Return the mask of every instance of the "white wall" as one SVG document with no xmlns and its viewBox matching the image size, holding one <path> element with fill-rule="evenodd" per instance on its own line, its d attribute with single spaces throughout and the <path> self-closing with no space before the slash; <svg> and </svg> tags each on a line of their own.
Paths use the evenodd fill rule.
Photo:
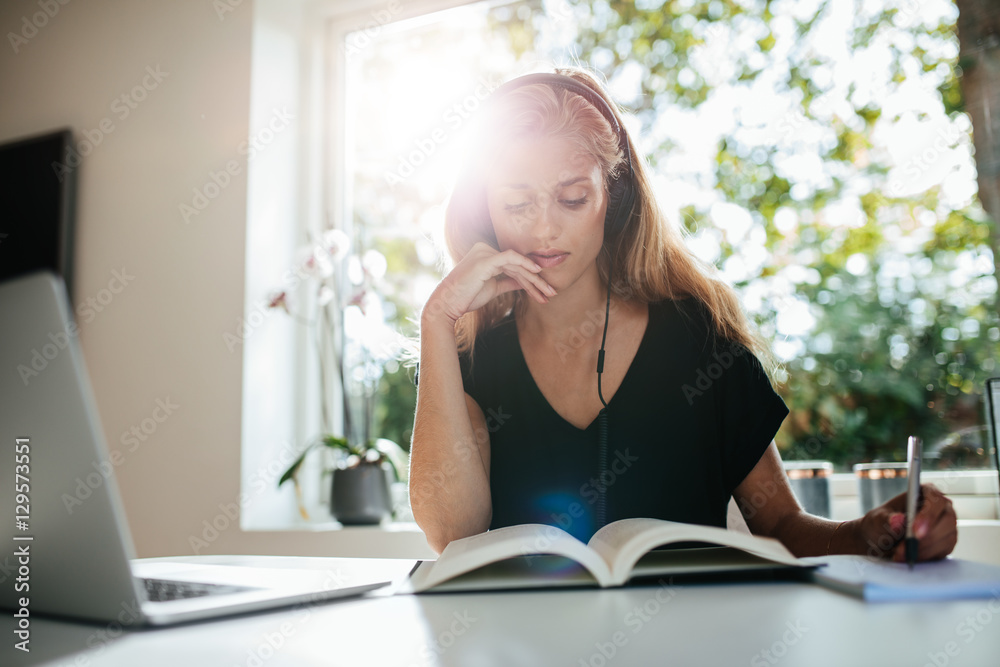
<svg viewBox="0 0 1000 667">
<path fill-rule="evenodd" d="M 76 253 L 77 302 L 96 296 L 119 269 L 135 277 L 90 323 L 82 322 L 80 338 L 108 440 L 124 457 L 116 473 L 139 557 L 193 553 L 189 537 L 203 534 L 205 521 L 219 520 L 222 507 L 238 502 L 240 489 L 242 353 L 229 353 L 222 334 L 235 332 L 243 313 L 247 212 L 247 162 L 239 149 L 250 133 L 250 81 L 253 2 L 244 0 L 220 17 L 212 2 L 131 3 L 95 1 L 62 5 L 53 17 L 34 17 L 40 29 L 25 29 L 26 43 L 0 45 L 0 141 L 71 125 L 80 140 L 90 134 L 98 143 L 79 166 Z M 371 538 L 359 541 L 359 533 L 313 534 L 244 533 L 232 522 L 201 552 L 354 555 L 384 553 L 394 537 L 362 531 Z M 193 205 L 194 190 L 212 182 L 210 172 L 223 172 L 231 160 L 239 170 L 199 214 L 184 222 L 179 205 Z M 19 33 L 40 7 L 34 2 L 0 2 L 0 34 Z M 153 416 L 159 399 L 178 406 L 143 442 L 123 446 L 120 436 Z M 150 90 L 134 89 L 142 100 L 124 117 L 123 105 L 115 101 L 144 82 Z M 404 536 L 420 555 L 430 555 L 419 532 Z M 165 73 L 159 83 L 148 76 L 147 66 Z"/>
<path fill-rule="evenodd" d="M 188 225 L 178 211 L 209 178 L 209 170 L 222 170 L 248 132 L 251 6 L 246 3 L 220 20 L 209 2 L 118 4 L 106 1 L 64 5 L 16 54 L 8 42 L 0 51 L 0 90 L 4 90 L 0 137 L 6 139 L 68 125 L 82 138 L 87 130 L 96 138 L 103 118 L 114 126 L 79 166 L 76 251 L 76 301 L 96 294 L 119 268 L 135 277 L 91 323 L 81 323 L 80 337 L 108 439 L 125 457 L 116 471 L 139 555 L 184 553 L 195 521 L 217 502 L 233 499 L 238 473 L 241 359 L 225 353 L 220 336 L 242 313 L 246 178 L 236 178 Z M 179 407 L 137 448 L 122 446 L 119 435 L 153 414 L 157 399 L 168 399 Z M 161 69 L 167 76 L 123 119 L 114 101 L 143 83 L 147 66 Z M 0 26 L 5 34 L 23 26 L 23 16 L 38 10 L 36 3 L 18 2 L 0 5 Z"/>
</svg>

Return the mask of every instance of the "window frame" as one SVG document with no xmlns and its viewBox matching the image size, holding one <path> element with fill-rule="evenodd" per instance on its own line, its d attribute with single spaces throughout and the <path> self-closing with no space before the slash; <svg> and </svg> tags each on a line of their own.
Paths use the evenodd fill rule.
<svg viewBox="0 0 1000 667">
<path fill-rule="evenodd" d="M 376 35 L 383 26 L 484 0 L 327 0 L 290 3 L 275 0 L 259 0 L 255 7 L 251 65 L 250 138 L 265 126 L 277 107 L 288 106 L 297 121 L 282 139 L 294 145 L 260 150 L 248 163 L 244 318 L 246 334 L 241 338 L 243 374 L 240 463 L 240 522 L 242 531 L 337 528 L 329 514 L 330 475 L 320 475 L 335 459 L 324 447 L 307 456 L 299 476 L 308 520 L 301 519 L 291 484 L 276 488 L 277 478 L 319 431 L 320 410 L 314 339 L 310 330 L 267 308 L 267 295 L 287 286 L 281 278 L 293 269 L 294 252 L 309 236 L 329 227 L 340 229 L 353 239 L 352 200 L 345 175 L 349 173 L 347 93 L 347 51 L 341 46 L 349 33 L 364 29 Z M 331 416 L 333 432 L 343 432 L 343 413 L 337 408 Z M 289 293 L 297 303 L 308 297 L 302 280 Z M 328 387 L 333 406 L 342 406 L 339 386 Z M 273 175 L 284 173 L 292 183 L 275 183 Z M 294 224 L 275 224 L 287 216 Z"/>
</svg>

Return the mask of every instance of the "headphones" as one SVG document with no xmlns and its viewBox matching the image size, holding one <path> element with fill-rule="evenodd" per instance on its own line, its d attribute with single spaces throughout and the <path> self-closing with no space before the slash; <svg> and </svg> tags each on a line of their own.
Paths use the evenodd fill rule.
<svg viewBox="0 0 1000 667">
<path fill-rule="evenodd" d="M 605 220 L 605 240 L 609 235 L 615 237 L 624 230 L 629 222 L 636 199 L 636 187 L 630 147 L 627 135 L 607 102 L 596 92 L 588 86 L 567 75 L 547 73 L 534 73 L 520 76 L 501 85 L 491 94 L 494 98 L 502 96 L 517 88 L 538 83 L 560 88 L 581 96 L 600 111 L 615 131 L 628 168 L 625 174 L 622 169 L 608 185 L 608 201 Z M 598 394 L 603 406 L 598 416 L 598 481 L 602 480 L 607 467 L 607 404 L 601 392 L 601 375 L 603 371 L 610 304 L 611 287 L 612 257 L 609 262 L 606 314 L 601 346 L 598 356 L 597 368 L 598 378 Z M 597 530 L 606 524 L 606 488 L 602 483 L 598 487 L 599 493 L 595 517 Z"/>
<path fill-rule="evenodd" d="M 618 136 L 619 146 L 625 157 L 627 173 L 619 170 L 617 177 L 611 180 L 608 187 L 608 201 L 605 220 L 605 236 L 616 235 L 624 230 L 629 221 L 636 198 L 635 181 L 631 158 L 631 151 L 627 135 L 607 102 L 596 92 L 588 86 L 569 76 L 551 73 L 532 73 L 515 78 L 499 86 L 492 94 L 493 98 L 500 97 L 517 88 L 528 85 L 543 84 L 564 89 L 582 97 L 601 112 Z"/>
</svg>

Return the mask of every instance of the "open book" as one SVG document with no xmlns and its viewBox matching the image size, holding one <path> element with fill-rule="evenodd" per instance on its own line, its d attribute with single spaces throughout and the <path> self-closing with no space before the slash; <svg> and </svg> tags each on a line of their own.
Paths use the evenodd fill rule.
<svg viewBox="0 0 1000 667">
<path fill-rule="evenodd" d="M 650 518 L 629 518 L 613 522 L 599 529 L 586 544 L 557 527 L 543 524 L 526 524 L 504 527 L 450 542 L 437 559 L 419 561 L 406 580 L 395 587 L 395 592 L 481 590 L 575 585 L 620 586 L 634 578 L 676 575 L 695 575 L 757 571 L 808 570 L 815 567 L 796 558 L 776 539 L 749 535 L 717 527 L 674 522 Z M 657 550 L 658 547 L 689 542 L 706 543 L 708 547 Z"/>
</svg>

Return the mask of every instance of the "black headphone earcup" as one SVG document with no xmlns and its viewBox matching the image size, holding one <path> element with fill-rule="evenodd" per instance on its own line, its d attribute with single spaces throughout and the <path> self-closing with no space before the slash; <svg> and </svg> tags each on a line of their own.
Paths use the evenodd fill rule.
<svg viewBox="0 0 1000 667">
<path fill-rule="evenodd" d="M 605 237 L 616 236 L 625 229 L 631 216 L 635 200 L 635 188 L 629 173 L 621 173 L 609 186 L 605 223 Z"/>
</svg>

